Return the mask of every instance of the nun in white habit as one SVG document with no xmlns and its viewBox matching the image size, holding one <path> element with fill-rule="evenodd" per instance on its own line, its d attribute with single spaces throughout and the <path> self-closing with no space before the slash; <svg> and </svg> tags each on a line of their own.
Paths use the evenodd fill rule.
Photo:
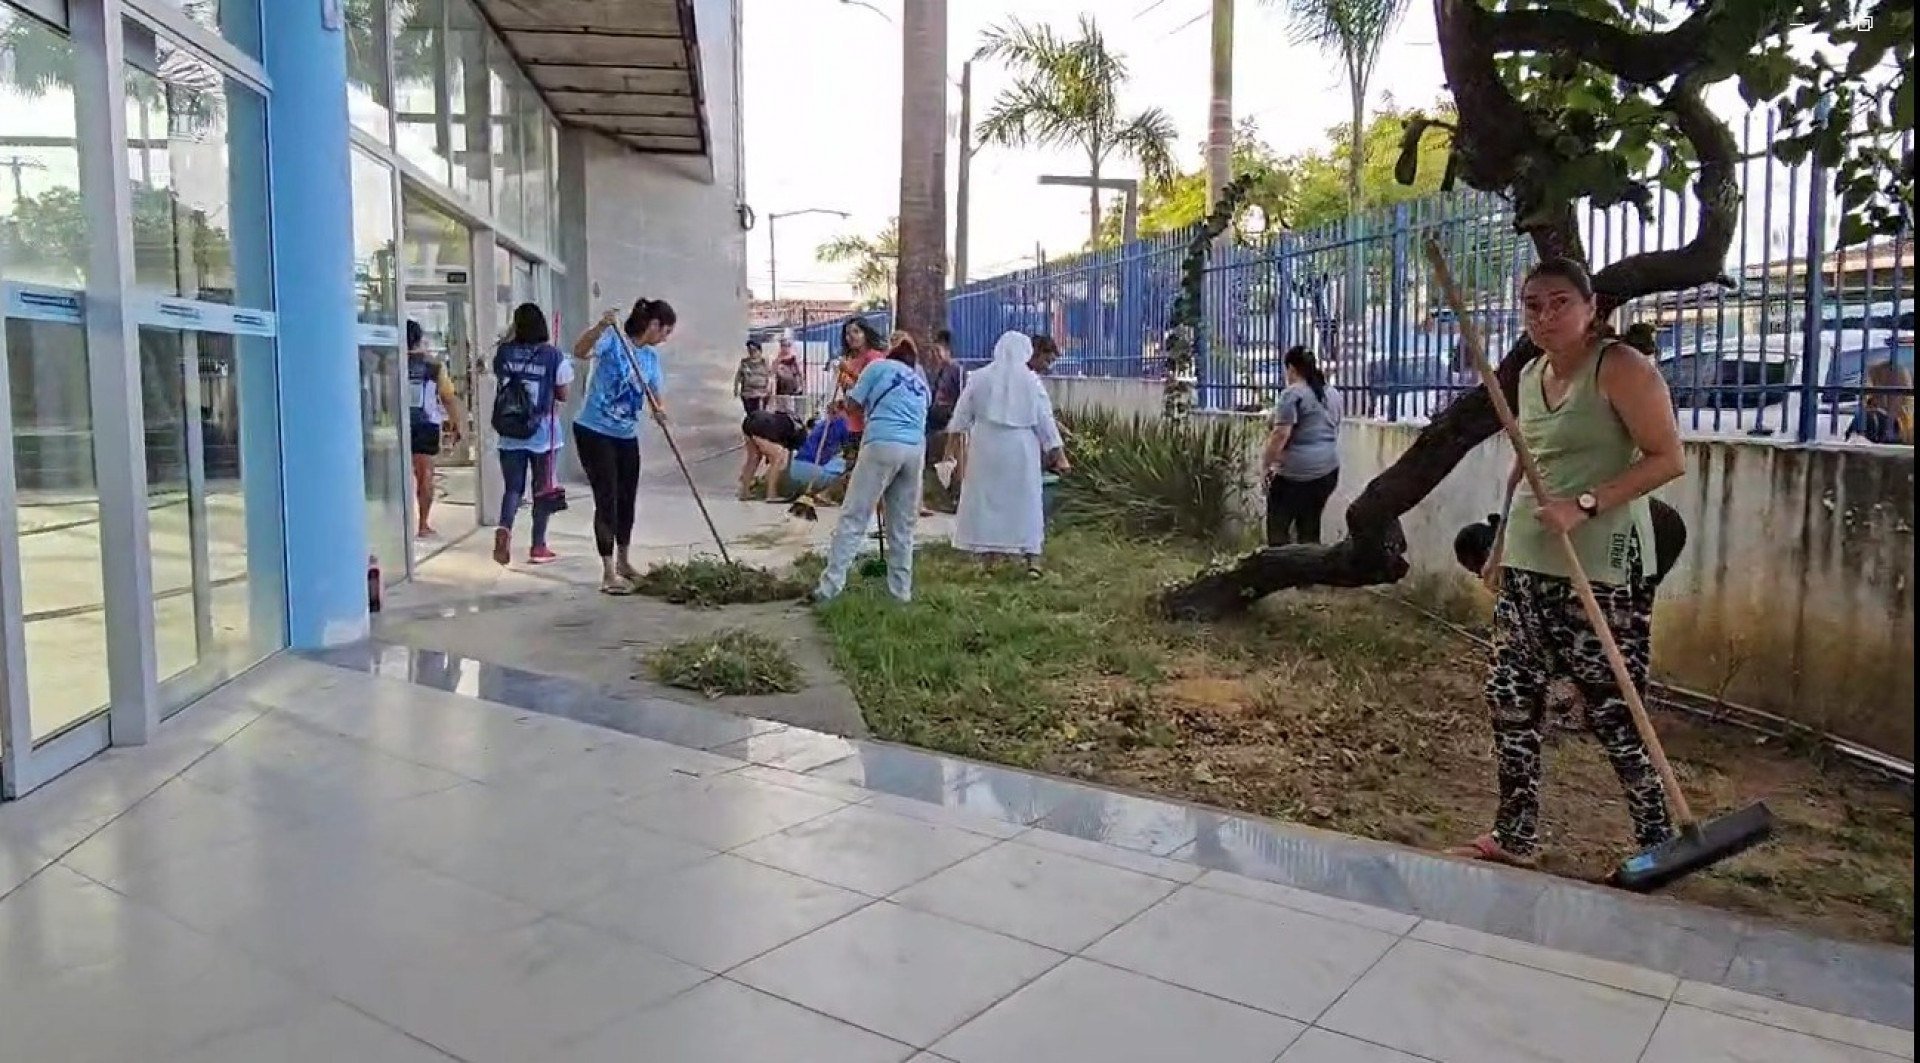
<svg viewBox="0 0 1920 1063">
<path fill-rule="evenodd" d="M 991 365 L 968 376 L 949 424 L 949 432 L 966 435 L 966 472 L 961 489 L 954 545 L 966 551 L 986 555 L 1016 555 L 1026 558 L 1030 575 L 1038 576 L 1045 531 L 1042 498 L 1043 464 L 1063 473 L 1067 470 L 1062 438 L 1046 391 L 1037 374 L 1027 367 L 1033 351 L 1031 339 L 1022 332 L 1008 331 L 996 342 Z"/>
</svg>

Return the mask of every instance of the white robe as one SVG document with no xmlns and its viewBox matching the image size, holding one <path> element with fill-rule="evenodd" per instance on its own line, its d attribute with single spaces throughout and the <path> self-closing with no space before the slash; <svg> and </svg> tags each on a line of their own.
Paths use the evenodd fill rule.
<svg viewBox="0 0 1920 1063">
<path fill-rule="evenodd" d="M 953 545 L 972 553 L 1038 555 L 1044 546 L 1045 524 L 1042 501 L 1042 455 L 1063 445 L 1047 392 L 1037 376 L 1027 372 L 1026 380 L 1035 391 L 1042 414 L 1032 426 L 1014 427 L 987 420 L 978 408 L 977 391 L 970 386 L 962 391 L 948 430 L 968 433 L 967 456 Z"/>
</svg>

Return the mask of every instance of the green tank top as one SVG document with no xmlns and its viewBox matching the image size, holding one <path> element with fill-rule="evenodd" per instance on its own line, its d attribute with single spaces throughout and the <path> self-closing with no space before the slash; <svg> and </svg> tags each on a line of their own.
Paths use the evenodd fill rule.
<svg viewBox="0 0 1920 1063">
<path fill-rule="evenodd" d="M 1598 378 L 1602 352 L 1610 341 L 1603 341 L 1574 377 L 1557 409 L 1548 407 L 1543 386 L 1549 360 L 1538 357 L 1520 373 L 1518 415 L 1522 435 L 1538 463 L 1549 492 L 1569 501 L 1617 477 L 1637 460 L 1640 454 L 1629 432 L 1600 389 Z M 1581 565 L 1592 582 L 1621 585 L 1630 582 L 1630 549 L 1637 534 L 1641 557 L 1650 557 L 1653 542 L 1649 504 L 1644 497 L 1585 521 L 1571 533 Z M 1513 568 L 1566 578 L 1572 575 L 1556 537 L 1540 524 L 1532 491 L 1523 479 L 1517 491 L 1505 538 L 1504 564 Z"/>
</svg>

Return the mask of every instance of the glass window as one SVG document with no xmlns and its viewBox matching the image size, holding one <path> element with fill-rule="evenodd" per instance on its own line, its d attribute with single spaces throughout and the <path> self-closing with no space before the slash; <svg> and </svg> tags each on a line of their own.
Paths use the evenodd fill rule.
<svg viewBox="0 0 1920 1063">
<path fill-rule="evenodd" d="M 169 705 L 181 705 L 285 643 L 284 545 L 280 524 L 277 369 L 272 331 L 258 315 L 244 319 L 217 304 L 270 310 L 272 278 L 267 201 L 265 101 L 165 38 L 127 23 L 129 163 L 134 183 L 135 282 L 150 295 L 192 302 L 136 303 L 149 501 L 156 654 Z"/>
<path fill-rule="evenodd" d="M 390 34 L 389 10 L 386 0 L 345 0 L 344 9 L 348 56 L 348 89 L 349 111 L 354 125 L 384 143 L 391 143 L 391 94 L 388 65 Z"/>
<path fill-rule="evenodd" d="M 401 417 L 406 411 L 401 350 L 404 335 L 397 318 L 397 272 L 393 177 L 391 168 L 356 149 L 352 153 L 355 279 L 358 320 L 365 493 L 369 547 L 387 583 L 403 579 L 407 568 L 407 466 Z"/>
<path fill-rule="evenodd" d="M 524 226 L 519 230 L 534 247 L 549 248 L 549 190 L 546 183 L 547 133 L 546 114 L 539 97 L 530 84 L 524 84 L 519 98 L 521 105 L 521 127 L 524 131 L 523 152 L 521 159 L 522 186 L 524 191 Z"/>
<path fill-rule="evenodd" d="M 522 232 L 523 199 L 521 193 L 520 166 L 521 140 L 515 97 L 519 74 L 505 58 L 501 57 L 493 63 L 490 73 L 490 124 L 492 132 L 492 179 L 495 220 L 502 229 L 517 234 Z"/>
<path fill-rule="evenodd" d="M 466 0 L 449 0 L 448 88 L 451 114 L 449 124 L 453 187 L 481 212 L 490 211 L 491 155 L 489 148 L 489 114 L 490 90 L 487 62 L 489 33 L 484 22 Z"/>
<path fill-rule="evenodd" d="M 449 108 L 447 79 L 445 10 L 441 0 L 391 0 L 390 23 L 392 27 L 396 137 L 401 155 L 443 184 L 450 182 Z"/>
<path fill-rule="evenodd" d="M 4 410 L 14 449 L 13 481 L 18 507 L 18 534 L 30 738 L 42 741 L 105 708 L 108 698 L 98 495 L 92 438 L 88 353 L 78 293 L 66 292 L 13 306 L 23 314 L 3 321 L 11 407 Z M 0 281 L 75 288 L 85 284 L 87 224 L 78 193 L 77 122 L 71 89 L 75 59 L 66 39 L 44 24 L 0 5 L 0 144 L 6 144 L 0 187 Z"/>
<path fill-rule="evenodd" d="M 87 254 L 86 214 L 81 204 L 72 81 L 75 57 L 67 39 L 45 24 L 0 5 L 0 238 L 0 279 L 78 289 L 85 285 Z"/>
<path fill-rule="evenodd" d="M 560 129 L 551 121 L 547 122 L 547 157 L 545 161 L 545 185 L 550 191 L 548 198 L 548 223 L 550 236 L 548 249 L 552 258 L 558 258 L 560 249 L 560 227 L 559 194 L 560 182 L 559 147 Z"/>
<path fill-rule="evenodd" d="M 161 0 L 165 5 L 181 10 L 189 20 L 219 35 L 253 58 L 260 57 L 260 0 Z"/>
</svg>

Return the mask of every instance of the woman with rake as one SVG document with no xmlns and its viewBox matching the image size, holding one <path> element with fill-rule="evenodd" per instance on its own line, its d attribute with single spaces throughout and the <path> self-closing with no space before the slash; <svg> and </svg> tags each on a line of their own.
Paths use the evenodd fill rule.
<svg viewBox="0 0 1920 1063">
<path fill-rule="evenodd" d="M 629 549 L 636 512 L 641 463 L 638 438 L 640 410 L 648 405 L 664 427 L 667 417 L 661 398 L 663 383 L 657 346 L 671 335 L 678 320 L 674 310 L 666 301 L 640 298 L 622 322 L 617 311 L 609 310 L 574 342 L 574 357 L 592 360 L 592 370 L 583 403 L 573 423 L 580 461 L 593 492 L 595 544 L 604 569 L 599 589 L 608 595 L 630 595 L 639 574 L 630 562 Z"/>
<path fill-rule="evenodd" d="M 1591 280 L 1579 263 L 1553 258 L 1534 267 L 1522 287 L 1525 324 L 1529 338 L 1546 353 L 1521 369 L 1517 415 L 1521 435 L 1541 468 L 1547 498 L 1534 495 L 1517 461 L 1507 484 L 1508 516 L 1499 526 L 1486 577 L 1497 585 L 1493 663 L 1484 691 L 1492 714 L 1499 796 L 1493 831 L 1449 852 L 1456 856 L 1526 867 L 1536 862 L 1545 694 L 1554 679 L 1569 678 L 1586 704 L 1588 720 L 1622 785 L 1637 842 L 1648 851 L 1675 833 L 1660 775 L 1575 589 L 1575 572 L 1559 537 L 1567 535 L 1624 657 L 1634 688 L 1646 688 L 1650 654 L 1656 542 L 1648 495 L 1684 473 L 1685 464 L 1668 387 L 1650 358 L 1599 331 Z"/>
<path fill-rule="evenodd" d="M 810 599 L 817 604 L 833 600 L 842 590 L 870 521 L 878 510 L 881 516 L 888 592 L 903 603 L 912 598 L 913 549 L 922 485 L 926 419 L 931 392 L 914 365 L 914 347 L 902 343 L 891 355 L 864 368 L 844 398 L 849 416 L 858 415 L 864 423 L 858 458 L 850 472 L 845 501 L 830 544 L 827 565 Z"/>
</svg>

